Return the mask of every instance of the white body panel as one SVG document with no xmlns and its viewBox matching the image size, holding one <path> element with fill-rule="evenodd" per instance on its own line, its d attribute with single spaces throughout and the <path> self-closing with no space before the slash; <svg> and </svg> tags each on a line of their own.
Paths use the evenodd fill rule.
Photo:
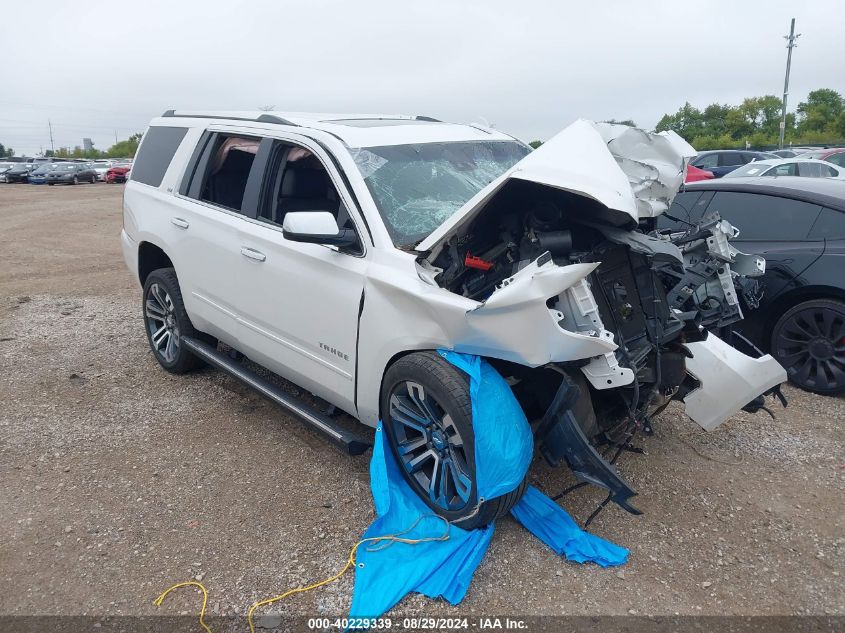
<svg viewBox="0 0 845 633">
<path fill-rule="evenodd" d="M 687 414 L 703 428 L 711 431 L 760 394 L 787 380 L 786 371 L 775 359 L 768 355 L 756 359 L 743 354 L 711 333 L 705 341 L 690 343 L 686 345 L 693 355 L 686 363 L 688 371 L 702 383 L 702 387 L 691 392 L 684 399 Z"/>
<path fill-rule="evenodd" d="M 179 113 L 151 124 L 189 127 L 159 188 L 130 180 L 125 188 L 123 249 L 128 267 L 138 276 L 138 251 L 145 242 L 159 247 L 174 263 L 188 314 L 196 327 L 243 352 L 253 360 L 375 427 L 378 421 L 381 378 L 393 358 L 410 351 L 444 348 L 502 359 L 534 367 L 550 362 L 590 359 L 582 371 L 598 390 L 630 384 L 634 374 L 616 363 L 613 337 L 596 319 L 590 329 L 565 322 L 562 312 L 546 305 L 556 295 L 581 309 L 588 322 L 597 313 L 585 278 L 597 264 L 529 265 L 481 303 L 439 288 L 417 262 L 417 255 L 396 249 L 348 148 L 402 143 L 513 139 L 495 130 L 436 123 L 364 128 L 332 124 L 331 118 L 355 118 L 351 115 L 307 115 L 287 113 L 232 113 L 246 118 L 277 114 L 296 125 L 193 117 Z M 365 249 L 360 257 L 343 253 L 332 247 L 293 242 L 283 237 L 281 228 L 178 194 L 179 186 L 201 135 L 207 129 L 285 140 L 308 148 L 322 161 L 352 218 Z M 667 167 L 658 167 L 632 189 L 632 171 L 621 168 L 597 125 L 579 120 L 482 191 L 420 245 L 422 251 L 432 247 L 475 214 L 508 178 L 522 178 L 565 189 L 601 202 L 632 224 L 641 216 L 658 213 L 662 191 L 657 181 L 677 168 L 682 177 L 685 157 L 675 138 L 659 141 Z M 603 134 L 620 138 L 620 130 L 604 129 Z M 678 150 L 674 160 L 667 159 L 669 145 Z M 728 412 L 727 416 L 753 398 L 755 393 Z"/>
</svg>

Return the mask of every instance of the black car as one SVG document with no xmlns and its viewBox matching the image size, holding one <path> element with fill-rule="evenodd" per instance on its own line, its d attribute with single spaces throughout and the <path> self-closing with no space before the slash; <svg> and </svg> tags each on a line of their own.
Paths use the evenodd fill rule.
<svg viewBox="0 0 845 633">
<path fill-rule="evenodd" d="M 734 332 L 775 357 L 786 369 L 790 380 L 798 386 L 820 394 L 845 393 L 845 181 L 833 179 L 812 179 L 786 176 L 775 178 L 743 178 L 703 181 L 689 184 L 675 199 L 667 214 L 659 217 L 656 227 L 662 230 L 685 230 L 709 214 L 717 212 L 741 232 L 731 243 L 740 251 L 765 256 L 766 272 L 760 279 L 761 299 L 757 309 L 742 308 L 746 318 L 732 327 Z"/>
<path fill-rule="evenodd" d="M 35 165 L 24 163 L 17 163 L 12 166 L 2 174 L 2 181 L 8 183 L 12 183 L 27 182 L 28 174 L 33 171 L 36 167 Z"/>
<path fill-rule="evenodd" d="M 46 174 L 46 181 L 48 185 L 61 184 L 78 184 L 81 182 L 87 182 L 93 184 L 97 182 L 97 173 L 90 164 L 84 163 L 61 163 L 54 166 L 54 168 Z"/>
<path fill-rule="evenodd" d="M 767 159 L 777 159 L 782 157 L 770 153 L 746 150 L 713 150 L 700 152 L 690 163 L 694 166 L 701 169 L 712 172 L 717 179 L 739 167 L 753 161 Z"/>
</svg>

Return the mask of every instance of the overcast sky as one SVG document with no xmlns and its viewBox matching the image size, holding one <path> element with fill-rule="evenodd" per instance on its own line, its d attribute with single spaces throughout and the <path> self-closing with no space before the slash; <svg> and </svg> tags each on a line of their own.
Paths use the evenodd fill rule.
<svg viewBox="0 0 845 633">
<path fill-rule="evenodd" d="M 170 108 L 251 109 L 272 104 L 276 110 L 423 114 L 455 122 L 487 122 L 527 140 L 546 138 L 577 118 L 635 120 L 640 126 L 652 128 L 663 113 L 673 112 L 687 100 L 700 107 L 712 102 L 736 103 L 746 96 L 782 93 L 786 51 L 784 38 L 793 16 L 802 35 L 793 57 L 790 110 L 814 88 L 829 87 L 845 93 L 844 1 L 838 0 L 739 2 L 733 0 L 605 2 L 430 0 L 415 3 L 381 0 L 287 2 L 283 0 L 150 0 L 119 2 L 45 0 L 37 3 L 3 2 L 0 36 L 6 56 L 0 67 L 0 142 L 30 155 L 50 147 L 47 120 L 52 120 L 55 147 L 81 145 L 83 137 L 91 137 L 100 149 L 145 128 L 149 119 Z"/>
</svg>

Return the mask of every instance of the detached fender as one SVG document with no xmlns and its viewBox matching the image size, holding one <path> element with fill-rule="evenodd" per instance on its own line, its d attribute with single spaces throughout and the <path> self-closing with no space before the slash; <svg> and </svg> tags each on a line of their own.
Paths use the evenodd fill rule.
<svg viewBox="0 0 845 633">
<path fill-rule="evenodd" d="M 751 401 L 773 387 L 787 381 L 786 370 L 770 354 L 755 359 L 740 352 L 711 333 L 705 340 L 685 344 L 693 356 L 686 361 L 686 370 L 702 384 L 685 396 L 684 401 L 687 415 L 707 431 L 713 430 Z"/>
</svg>

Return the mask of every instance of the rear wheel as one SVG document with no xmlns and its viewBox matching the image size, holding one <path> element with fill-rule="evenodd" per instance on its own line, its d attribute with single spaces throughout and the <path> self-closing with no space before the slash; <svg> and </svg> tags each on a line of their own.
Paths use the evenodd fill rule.
<svg viewBox="0 0 845 633">
<path fill-rule="evenodd" d="M 143 309 L 145 328 L 150 348 L 161 366 L 171 373 L 184 373 L 202 366 L 202 361 L 188 351 L 181 343 L 182 337 L 197 337 L 198 333 L 194 328 L 185 310 L 178 281 L 173 268 L 157 269 L 149 274 L 144 285 L 143 296 Z"/>
<path fill-rule="evenodd" d="M 771 348 L 774 356 L 786 370 L 789 380 L 801 388 L 820 394 L 831 395 L 845 392 L 845 302 L 823 299 L 804 302 L 793 307 L 778 320 L 773 329 Z"/>
<path fill-rule="evenodd" d="M 72 182 L 73 185 L 77 185 L 79 184 L 79 180 L 77 176 L 74 176 Z"/>
<path fill-rule="evenodd" d="M 512 492 L 489 500 L 479 498 L 477 490 L 471 404 L 468 376 L 434 352 L 419 352 L 405 356 L 392 365 L 385 374 L 381 397 L 383 424 L 392 451 L 407 482 L 418 495 L 434 512 L 462 528 L 469 529 L 483 526 L 509 511 L 519 501 L 527 484 L 526 480 Z"/>
</svg>

